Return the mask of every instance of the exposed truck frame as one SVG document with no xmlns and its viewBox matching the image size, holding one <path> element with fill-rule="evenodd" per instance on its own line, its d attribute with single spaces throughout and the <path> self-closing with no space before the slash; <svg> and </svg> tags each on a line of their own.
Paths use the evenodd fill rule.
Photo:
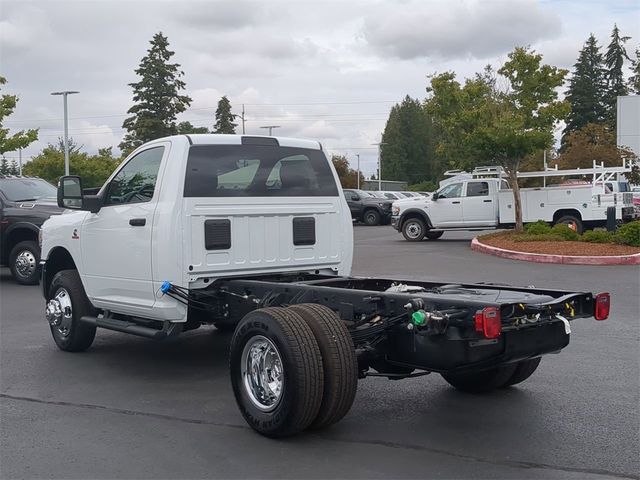
<svg viewBox="0 0 640 480">
<path fill-rule="evenodd" d="M 355 398 L 358 378 L 381 376 L 396 379 L 438 372 L 457 389 L 477 393 L 521 383 L 534 373 L 542 355 L 559 352 L 570 342 L 570 320 L 592 317 L 602 321 L 609 316 L 609 293 L 572 292 L 489 284 L 454 284 L 381 278 L 351 278 L 352 236 L 349 208 L 337 188 L 338 178 L 317 143 L 273 138 L 205 135 L 195 138 L 173 137 L 156 141 L 132 154 L 96 195 L 84 195 L 79 177 L 61 177 L 58 193 L 59 204 L 73 211 L 48 221 L 43 227 L 42 289 L 46 302 L 46 317 L 56 344 L 64 351 L 82 351 L 90 347 L 99 328 L 160 340 L 206 325 L 233 332 L 230 348 L 230 375 L 236 401 L 247 423 L 261 434 L 273 437 L 290 435 L 306 429 L 326 427 L 340 420 L 349 410 Z M 298 164 L 289 169 L 296 182 L 281 172 L 280 182 L 272 182 L 276 195 L 262 190 L 258 202 L 249 195 L 228 198 L 228 189 L 213 195 L 211 190 L 247 179 L 246 152 L 269 165 L 269 171 L 251 173 L 263 183 L 244 181 L 247 189 L 255 189 L 274 178 L 273 165 L 313 160 L 328 185 L 301 182 L 300 175 L 313 175 Z M 104 243 L 105 222 L 111 220 L 121 234 L 113 239 L 142 238 L 133 258 L 130 251 L 92 270 L 96 257 L 112 246 Z M 137 184 L 130 194 L 121 190 L 120 176 L 132 169 L 140 157 L 146 173 L 154 160 L 159 173 L 153 184 Z M 148 254 L 148 265 L 156 277 L 167 272 L 175 279 L 113 277 Z M 204 193 L 189 196 L 194 186 L 175 178 L 188 169 L 198 173 L 194 184 L 204 186 Z M 280 254 L 272 254 L 259 240 L 277 240 Z M 109 203 L 110 184 L 118 185 L 118 203 Z M 287 194 L 302 186 L 308 194 L 288 201 Z M 151 309 L 140 305 L 150 296 L 146 286 L 154 292 Z M 175 244 L 191 246 L 176 254 Z M 202 178 L 214 177 L 214 188 Z M 149 249 L 146 237 L 158 244 Z M 225 160 L 232 168 L 220 171 Z M 174 228 L 181 217 L 183 228 Z M 190 163 L 193 152 L 197 168 Z M 276 266 L 267 269 L 265 260 Z"/>
</svg>

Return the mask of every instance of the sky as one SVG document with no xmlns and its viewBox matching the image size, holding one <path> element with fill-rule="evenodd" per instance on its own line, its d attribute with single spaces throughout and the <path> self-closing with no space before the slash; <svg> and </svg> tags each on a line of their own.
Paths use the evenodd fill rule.
<svg viewBox="0 0 640 480">
<path fill-rule="evenodd" d="M 390 109 L 406 95 L 424 100 L 429 74 L 454 70 L 460 79 L 471 76 L 489 63 L 499 68 L 515 46 L 530 46 L 543 55 L 544 62 L 570 70 L 591 31 L 605 48 L 615 22 L 630 39 L 626 46 L 631 55 L 640 43 L 640 0 L 591 1 L 587 0 L 428 0 L 258 1 L 172 1 L 76 0 L 20 1 L 0 0 L 0 74 L 8 80 L 1 93 L 19 94 L 18 109 L 2 125 L 14 131 L 25 128 L 40 128 L 39 140 L 23 151 L 24 162 L 63 134 L 62 97 L 49 95 L 56 90 L 76 90 L 81 93 L 69 97 L 69 135 L 91 153 L 102 147 L 117 146 L 123 135 L 122 123 L 132 102 L 131 82 L 138 81 L 134 71 L 149 47 L 149 41 L 159 30 L 168 37 L 174 60 L 182 66 L 187 93 L 193 100 L 190 108 L 178 118 L 199 126 L 212 127 L 218 99 L 227 94 L 237 115 L 245 104 L 246 134 L 266 134 L 262 126 L 278 125 L 273 135 L 319 139 L 329 152 L 346 155 L 354 168 L 360 155 L 361 170 L 368 176 L 376 171 L 378 149 L 373 144 L 379 141 Z M 18 152 L 8 152 L 5 157 L 17 160 Z"/>
</svg>

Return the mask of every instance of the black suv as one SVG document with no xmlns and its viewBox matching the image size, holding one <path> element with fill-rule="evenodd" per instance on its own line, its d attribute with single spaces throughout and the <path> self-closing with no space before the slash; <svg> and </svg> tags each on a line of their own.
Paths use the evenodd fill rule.
<svg viewBox="0 0 640 480">
<path fill-rule="evenodd" d="M 58 214 L 64 211 L 57 206 L 56 194 L 57 188 L 40 178 L 17 176 L 6 176 L 0 175 L 0 265 L 9 267 L 17 282 L 28 285 L 39 283 L 39 271 L 40 249 L 38 241 L 40 226 L 53 214 Z"/>
<path fill-rule="evenodd" d="M 371 194 L 362 190 L 350 189 L 344 189 L 343 191 L 351 212 L 352 218 L 365 224 L 370 226 L 384 224 L 388 224 L 391 217 L 391 209 L 392 201 L 385 199 L 378 198 Z"/>
</svg>

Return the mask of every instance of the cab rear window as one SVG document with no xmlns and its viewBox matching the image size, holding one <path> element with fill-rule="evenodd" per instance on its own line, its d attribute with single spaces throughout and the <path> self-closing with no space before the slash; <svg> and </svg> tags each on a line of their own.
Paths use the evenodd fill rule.
<svg viewBox="0 0 640 480">
<path fill-rule="evenodd" d="M 185 178 L 184 197 L 249 197 L 272 196 L 338 196 L 338 190 L 332 173 L 323 151 L 288 147 L 254 145 L 195 145 L 190 147 Z"/>
</svg>

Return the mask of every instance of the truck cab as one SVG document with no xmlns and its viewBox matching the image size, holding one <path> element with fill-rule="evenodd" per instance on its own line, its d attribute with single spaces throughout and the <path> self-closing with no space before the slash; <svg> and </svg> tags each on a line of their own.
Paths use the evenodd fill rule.
<svg viewBox="0 0 640 480">
<path fill-rule="evenodd" d="M 462 179 L 446 184 L 429 197 L 401 200 L 394 202 L 392 212 L 392 226 L 403 234 L 408 241 L 418 241 L 424 238 L 440 238 L 444 229 L 496 228 L 499 221 L 499 215 L 498 194 L 500 187 L 508 188 L 507 182 L 502 179 Z"/>
</svg>

